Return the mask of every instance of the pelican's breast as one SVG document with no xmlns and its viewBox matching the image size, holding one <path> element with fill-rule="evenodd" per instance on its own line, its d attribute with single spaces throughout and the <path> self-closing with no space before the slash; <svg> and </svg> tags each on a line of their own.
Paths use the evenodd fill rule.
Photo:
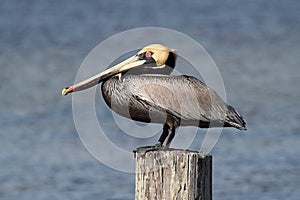
<svg viewBox="0 0 300 200">
<path fill-rule="evenodd" d="M 125 117 L 138 121 L 150 123 L 150 122 L 155 123 L 164 123 L 166 119 L 166 115 L 165 112 L 154 109 L 152 109 L 152 106 L 139 101 L 139 97 L 143 96 L 142 92 L 148 83 L 146 82 L 150 80 L 139 75 L 129 75 L 121 78 L 117 77 L 113 77 L 109 79 L 103 83 L 101 88 L 103 97 L 107 105 L 115 112 Z"/>
</svg>

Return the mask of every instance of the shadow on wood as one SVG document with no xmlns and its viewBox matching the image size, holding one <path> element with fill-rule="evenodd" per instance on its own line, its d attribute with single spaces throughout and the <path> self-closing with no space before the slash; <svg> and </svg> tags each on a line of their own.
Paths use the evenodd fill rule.
<svg viewBox="0 0 300 200">
<path fill-rule="evenodd" d="M 191 199 L 208 200 L 212 200 L 212 156 L 206 153 L 186 150 L 174 149 L 169 149 L 153 150 L 147 151 L 139 149 L 135 151 L 136 165 L 136 179 L 135 200 L 142 200 L 151 199 L 167 200 L 171 199 L 186 200 Z"/>
</svg>

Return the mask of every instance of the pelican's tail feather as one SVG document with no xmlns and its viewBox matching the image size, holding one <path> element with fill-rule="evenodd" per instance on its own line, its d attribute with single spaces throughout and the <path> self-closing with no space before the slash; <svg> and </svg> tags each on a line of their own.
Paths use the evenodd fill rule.
<svg viewBox="0 0 300 200">
<path fill-rule="evenodd" d="M 227 108 L 227 113 L 225 121 L 225 127 L 226 125 L 229 126 L 234 127 L 240 130 L 247 130 L 246 125 L 246 123 L 243 118 L 236 109 L 235 110 L 232 106 L 228 105 Z"/>
</svg>

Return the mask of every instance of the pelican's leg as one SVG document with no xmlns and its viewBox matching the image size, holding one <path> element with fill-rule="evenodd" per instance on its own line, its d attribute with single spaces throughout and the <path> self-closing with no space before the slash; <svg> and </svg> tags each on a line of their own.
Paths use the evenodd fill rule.
<svg viewBox="0 0 300 200">
<path fill-rule="evenodd" d="M 158 141 L 155 146 L 158 147 L 162 147 L 163 144 L 165 140 L 169 134 L 169 130 L 170 128 L 168 124 L 166 122 L 163 127 L 163 131 Z"/>
<path fill-rule="evenodd" d="M 175 135 L 175 127 L 171 127 L 170 129 L 170 133 L 167 140 L 165 147 L 168 148 L 169 148 L 170 145 Z"/>
<path fill-rule="evenodd" d="M 162 145 L 169 134 L 170 128 L 168 124 L 166 122 L 163 127 L 163 131 L 157 143 L 153 146 L 147 146 L 139 147 L 135 150 L 133 151 L 136 152 L 140 152 L 142 151 L 146 153 L 146 152 L 153 151 L 157 150 L 162 149 Z"/>
</svg>

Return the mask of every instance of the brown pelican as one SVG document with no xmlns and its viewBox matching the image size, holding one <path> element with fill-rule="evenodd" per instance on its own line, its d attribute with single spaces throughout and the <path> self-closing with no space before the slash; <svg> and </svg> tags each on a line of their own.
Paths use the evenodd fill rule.
<svg viewBox="0 0 300 200">
<path fill-rule="evenodd" d="M 152 44 L 140 50 L 136 55 L 88 79 L 66 88 L 62 90 L 62 95 L 64 95 L 89 88 L 102 82 L 102 94 L 106 103 L 112 110 L 121 115 L 137 121 L 149 123 L 158 123 L 163 124 L 163 131 L 155 147 L 162 147 L 166 138 L 168 137 L 165 147 L 169 146 L 175 134 L 175 129 L 179 126 L 194 126 L 202 128 L 217 127 L 233 127 L 242 130 L 246 130 L 246 123 L 236 109 L 226 103 L 218 96 L 216 92 L 194 77 L 185 75 L 176 76 L 170 75 L 175 67 L 177 52 L 160 44 Z"/>
</svg>

